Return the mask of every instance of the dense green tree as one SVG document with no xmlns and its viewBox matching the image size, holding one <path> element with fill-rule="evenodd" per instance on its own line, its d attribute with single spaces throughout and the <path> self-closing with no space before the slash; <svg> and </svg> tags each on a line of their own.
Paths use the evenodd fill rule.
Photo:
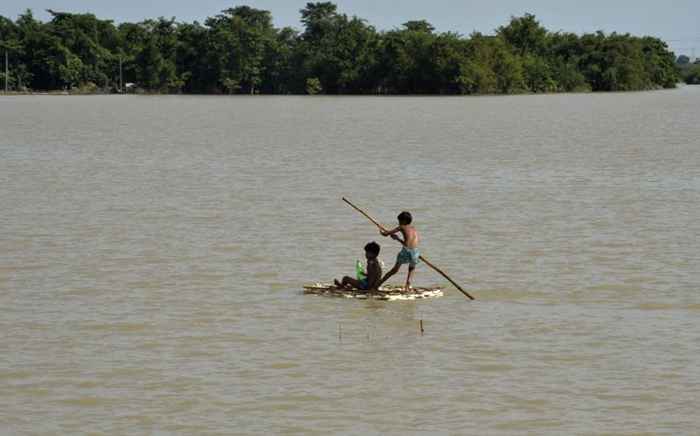
<svg viewBox="0 0 700 436">
<path fill-rule="evenodd" d="M 178 75 L 182 82 L 182 91 L 189 93 L 205 93 L 214 91 L 208 87 L 208 83 L 215 83 L 216 79 L 214 74 L 209 66 L 208 62 L 202 62 L 206 57 L 206 52 L 208 33 L 206 28 L 202 26 L 197 22 L 190 24 L 181 24 L 177 28 L 176 69 Z"/>
<path fill-rule="evenodd" d="M 576 60 L 563 57 L 559 57 L 551 60 L 549 63 L 552 73 L 551 77 L 556 84 L 556 91 L 565 92 L 582 92 L 591 91 L 591 87 L 586 80 L 586 78 L 579 69 Z"/>
<path fill-rule="evenodd" d="M 495 71 L 490 66 L 483 64 L 471 59 L 468 59 L 460 65 L 460 74 L 457 79 L 457 83 L 461 94 L 485 94 L 496 93 L 498 81 Z"/>
<path fill-rule="evenodd" d="M 508 48 L 500 48 L 494 68 L 497 78 L 497 90 L 501 93 L 505 94 L 520 93 L 527 91 L 523 68 L 521 59 L 511 54 Z"/>
<path fill-rule="evenodd" d="M 432 46 L 432 57 L 431 62 L 434 67 L 434 75 L 436 93 L 445 94 L 460 94 L 464 93 L 461 81 L 462 71 L 461 67 L 467 59 L 467 44 L 458 34 L 452 33 L 439 34 L 433 41 Z"/>
<path fill-rule="evenodd" d="M 527 14 L 522 17 L 512 17 L 510 23 L 506 26 L 499 27 L 497 34 L 503 38 L 509 45 L 513 47 L 520 56 L 533 55 L 541 56 L 545 54 L 547 43 L 547 30 L 541 26 L 534 15 Z"/>
<path fill-rule="evenodd" d="M 184 81 L 178 74 L 176 66 L 176 57 L 178 45 L 176 24 L 174 19 L 166 19 L 161 17 L 157 20 L 146 20 L 133 27 L 123 29 L 126 33 L 126 38 L 130 43 L 133 39 L 133 44 L 126 43 L 127 52 L 131 59 L 129 72 L 135 83 L 144 88 L 156 92 L 179 92 L 184 85 Z"/>
<path fill-rule="evenodd" d="M 482 94 L 487 93 L 518 93 L 526 90 L 523 66 L 521 58 L 514 54 L 512 48 L 500 37 L 485 36 L 479 33 L 474 33 L 469 41 L 468 50 L 468 63 L 469 67 L 466 71 L 472 74 L 477 74 L 471 82 L 481 83 L 477 89 L 473 92 Z"/>
<path fill-rule="evenodd" d="M 221 56 L 220 60 L 216 63 L 218 67 L 216 73 L 219 83 L 230 92 L 238 90 L 253 94 L 258 89 L 265 74 L 264 69 L 264 60 L 269 47 L 275 44 L 275 31 L 272 25 L 272 18 L 268 11 L 254 9 L 247 6 L 242 6 L 221 11 L 222 13 L 206 21 L 206 25 L 211 29 L 212 35 L 209 49 L 213 51 L 208 59 L 215 60 L 216 56 Z"/>
<path fill-rule="evenodd" d="M 309 2 L 300 12 L 303 27 L 300 32 L 289 28 L 275 29 L 270 12 L 243 6 L 226 9 L 202 23 L 181 23 L 165 18 L 116 25 L 93 15 L 50 11 L 51 21 L 44 23 L 36 20 L 30 10 L 13 20 L 0 17 L 0 49 L 10 53 L 9 83 L 14 90 L 26 86 L 33 89 L 117 89 L 121 63 L 124 82 L 133 82 L 141 89 L 152 92 L 225 93 L 306 93 L 469 94 L 580 91 L 623 91 L 674 87 L 679 80 L 681 68 L 687 81 L 696 81 L 686 58 L 677 59 L 665 43 L 657 38 L 598 33 L 582 35 L 549 32 L 530 14 L 513 18 L 490 36 L 477 33 L 465 37 L 452 33 L 440 33 L 426 20 L 410 20 L 397 29 L 379 32 L 362 18 L 345 16 L 332 2 Z"/>
<path fill-rule="evenodd" d="M 383 88 L 386 92 L 404 94 L 438 93 L 439 89 L 436 67 L 433 61 L 434 57 L 433 49 L 437 37 L 432 31 L 432 26 L 426 23 L 416 26 L 413 21 L 404 24 L 402 29 L 394 30 L 384 34 L 380 57 L 381 64 L 380 69 L 382 77 L 384 77 Z"/>
<path fill-rule="evenodd" d="M 26 84 L 29 88 L 42 90 L 57 89 L 65 89 L 71 85 L 63 79 L 72 79 L 73 72 L 68 65 L 71 60 L 70 53 L 58 37 L 52 35 L 48 26 L 42 24 L 34 18 L 32 12 L 28 10 L 18 18 L 17 23 L 18 32 L 20 36 L 22 47 L 22 54 L 19 61 L 25 65 L 30 73 Z"/>
<path fill-rule="evenodd" d="M 409 21 L 403 24 L 403 26 L 407 31 L 416 32 L 423 32 L 428 34 L 432 34 L 435 30 L 434 26 L 425 20 L 416 20 L 412 21 Z"/>
<path fill-rule="evenodd" d="M 485 94 L 496 93 L 498 90 L 498 78 L 494 67 L 496 63 L 496 46 L 498 43 L 497 38 L 485 36 L 482 33 L 474 32 L 466 44 L 466 56 L 460 65 L 460 75 L 458 78 L 461 92 L 467 94 Z"/>
<path fill-rule="evenodd" d="M 331 33 L 336 26 L 339 16 L 336 5 L 330 2 L 308 2 L 306 7 L 300 10 L 301 17 L 301 21 L 304 25 L 305 29 L 302 38 L 307 41 L 319 41 Z"/>
<path fill-rule="evenodd" d="M 308 3 L 306 7 L 300 11 L 305 28 L 298 48 L 300 56 L 303 60 L 300 71 L 308 78 L 318 78 L 324 91 L 331 94 L 344 93 L 372 92 L 375 87 L 376 78 L 373 74 L 377 66 L 377 49 L 379 45 L 379 36 L 374 28 L 357 17 L 348 18 L 345 14 L 339 14 L 334 4 L 326 2 L 324 3 Z"/>
<path fill-rule="evenodd" d="M 53 18 L 48 25 L 48 31 L 60 41 L 62 46 L 71 53 L 66 55 L 66 61 L 71 65 L 65 64 L 62 68 L 72 85 L 77 85 L 81 83 L 93 83 L 102 87 L 107 87 L 115 77 L 115 54 L 119 43 L 116 29 L 112 22 L 99 20 L 93 14 L 74 14 L 50 11 Z"/>
<path fill-rule="evenodd" d="M 523 59 L 523 77 L 528 90 L 535 93 L 550 92 L 557 91 L 558 83 L 554 80 L 552 67 L 543 57 L 532 55 L 526 55 Z"/>
<path fill-rule="evenodd" d="M 659 39 L 651 37 L 646 37 L 639 40 L 643 56 L 643 65 L 646 72 L 649 77 L 650 86 L 659 86 L 665 88 L 671 88 L 675 87 L 678 80 L 678 73 L 674 64 L 675 57 L 673 53 L 669 51 L 667 44 Z"/>
<path fill-rule="evenodd" d="M 266 47 L 263 62 L 263 76 L 261 86 L 261 92 L 271 94 L 280 94 L 303 93 L 303 82 L 304 78 L 298 73 L 302 68 L 303 60 L 299 48 L 299 39 L 297 31 L 289 27 L 279 30 L 275 30 L 274 38 L 271 39 Z"/>
</svg>

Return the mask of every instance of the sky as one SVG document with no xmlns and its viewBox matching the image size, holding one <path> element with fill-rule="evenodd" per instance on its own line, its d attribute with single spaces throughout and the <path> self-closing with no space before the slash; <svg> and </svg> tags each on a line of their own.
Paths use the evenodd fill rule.
<svg viewBox="0 0 700 436">
<path fill-rule="evenodd" d="M 548 30 L 580 33 L 600 30 L 660 37 L 678 54 L 692 54 L 693 48 L 700 57 L 700 0 L 688 0 L 651 1 L 645 0 L 588 0 L 584 1 L 566 0 L 403 0 L 336 0 L 340 12 L 363 18 L 381 31 L 398 27 L 404 22 L 415 19 L 427 19 L 440 32 L 452 31 L 467 35 L 476 30 L 488 34 L 501 25 L 506 24 L 510 17 L 532 12 Z M 14 20 L 27 8 L 32 9 L 38 19 L 45 21 L 49 19 L 46 9 L 79 13 L 90 12 L 103 19 L 112 19 L 116 22 L 136 22 L 147 18 L 174 17 L 181 22 L 203 21 L 206 17 L 215 15 L 225 8 L 243 5 L 271 11 L 276 27 L 289 26 L 300 29 L 299 10 L 305 6 L 307 0 L 250 0 L 244 1 L 190 0 L 0 0 L 0 15 Z"/>
</svg>

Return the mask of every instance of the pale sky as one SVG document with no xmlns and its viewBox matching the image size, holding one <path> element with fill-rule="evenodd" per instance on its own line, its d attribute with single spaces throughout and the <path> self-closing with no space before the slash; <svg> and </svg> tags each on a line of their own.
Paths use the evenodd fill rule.
<svg viewBox="0 0 700 436">
<path fill-rule="evenodd" d="M 676 53 L 692 54 L 693 47 L 700 56 L 700 0 L 649 1 L 645 0 L 526 0 L 407 0 L 403 1 L 373 0 L 339 0 L 334 2 L 339 6 L 340 12 L 364 18 L 381 31 L 397 27 L 403 22 L 414 19 L 425 19 L 432 23 L 438 31 L 452 31 L 467 35 L 475 30 L 491 34 L 495 28 L 506 23 L 511 15 L 521 15 L 527 12 L 535 14 L 545 27 L 554 31 L 560 30 L 578 33 L 600 31 L 656 36 L 666 40 Z M 0 0 L 0 15 L 13 19 L 27 8 L 33 9 L 36 17 L 44 21 L 49 19 L 46 9 L 70 12 L 91 12 L 100 18 L 134 22 L 148 18 L 173 17 L 182 22 L 203 21 L 206 17 L 215 15 L 224 9 L 241 4 L 271 11 L 277 27 L 290 26 L 300 29 L 299 10 L 305 6 L 306 1 L 290 0 L 255 0 L 241 1 L 199 0 L 195 1 L 169 0 Z"/>
</svg>

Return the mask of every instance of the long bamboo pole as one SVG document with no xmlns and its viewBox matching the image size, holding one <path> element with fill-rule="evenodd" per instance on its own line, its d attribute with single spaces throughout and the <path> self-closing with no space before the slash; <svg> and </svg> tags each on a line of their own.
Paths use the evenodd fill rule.
<svg viewBox="0 0 700 436">
<path fill-rule="evenodd" d="M 443 271 L 431 263 L 425 257 L 421 255 L 419 256 L 420 260 L 433 269 L 445 278 L 467 297 L 471 300 L 474 300 L 474 298 L 453 280 Z M 370 216 L 364 211 L 356 206 L 354 204 L 344 197 L 341 199 L 354 209 L 363 215 L 378 227 L 380 230 L 384 231 L 388 230 L 384 226 Z"/>
</svg>

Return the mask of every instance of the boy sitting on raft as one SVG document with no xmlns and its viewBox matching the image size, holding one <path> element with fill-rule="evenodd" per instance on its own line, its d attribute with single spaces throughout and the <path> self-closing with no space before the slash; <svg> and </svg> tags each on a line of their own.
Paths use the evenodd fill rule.
<svg viewBox="0 0 700 436">
<path fill-rule="evenodd" d="M 397 273 L 403 264 L 409 264 L 405 287 L 405 292 L 409 292 L 412 277 L 416 266 L 419 261 L 420 254 L 418 249 L 419 235 L 415 227 L 411 225 L 412 221 L 412 215 L 408 212 L 402 212 L 398 217 L 399 226 L 392 230 L 383 230 L 379 232 L 384 236 L 390 236 L 394 239 L 402 243 L 403 247 L 397 256 L 395 266 L 389 271 L 388 271 L 379 284 L 379 287 L 392 276 Z M 396 234 L 400 232 L 404 236 L 402 241 Z"/>
<path fill-rule="evenodd" d="M 367 261 L 366 278 L 359 280 L 346 276 L 341 280 L 343 281 L 334 280 L 335 285 L 341 289 L 346 289 L 353 288 L 364 291 L 375 290 L 379 288 L 382 276 L 382 268 L 378 258 L 380 251 L 380 246 L 375 242 L 370 242 L 365 247 L 365 253 Z"/>
</svg>

